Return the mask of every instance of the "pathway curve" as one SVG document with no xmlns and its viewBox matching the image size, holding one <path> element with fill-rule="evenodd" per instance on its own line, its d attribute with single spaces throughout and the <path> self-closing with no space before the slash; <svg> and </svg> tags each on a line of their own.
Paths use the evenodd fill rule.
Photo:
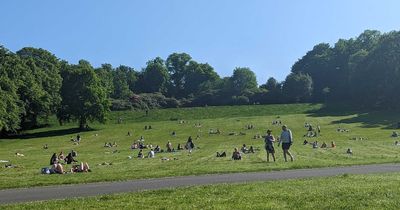
<svg viewBox="0 0 400 210">
<path fill-rule="evenodd" d="M 65 185 L 41 187 L 25 188 L 0 190 L 0 204 L 46 200 L 59 199 L 100 195 L 116 193 L 133 192 L 148 190 L 154 190 L 158 189 L 179 187 L 223 183 L 234 183 L 260 181 L 279 180 L 317 177 L 334 176 L 344 174 L 364 174 L 390 172 L 400 172 L 400 164 L 382 164 L 364 165 L 337 167 L 286 170 L 282 171 L 262 172 L 235 173 L 176 177 L 137 180 L 113 182 L 107 182 L 83 184 Z"/>
</svg>

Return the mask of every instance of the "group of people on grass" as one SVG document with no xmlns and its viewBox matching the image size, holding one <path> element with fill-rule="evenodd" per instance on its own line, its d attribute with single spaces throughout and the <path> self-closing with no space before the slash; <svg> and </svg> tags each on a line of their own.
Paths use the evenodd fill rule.
<svg viewBox="0 0 400 210">
<path fill-rule="evenodd" d="M 176 149 L 175 149 L 170 141 L 167 142 L 166 146 L 166 150 L 160 149 L 162 148 L 158 145 L 157 144 L 154 148 L 151 144 L 149 145 L 144 145 L 143 142 L 145 140 L 141 141 L 135 142 L 131 145 L 131 149 L 139 149 L 139 151 L 137 157 L 140 158 L 146 158 L 144 157 L 150 158 L 154 158 L 156 153 L 170 152 L 174 152 L 185 149 L 188 150 L 188 151 L 190 155 L 195 147 L 195 145 L 191 136 L 189 136 L 187 141 L 184 147 L 181 146 L 181 144 L 178 144 Z M 144 152 L 143 149 L 149 149 L 151 150 L 147 153 L 146 157 L 143 152 Z"/>
<path fill-rule="evenodd" d="M 74 158 L 77 156 L 77 152 L 73 150 L 67 155 L 66 157 L 62 151 L 58 155 L 54 152 L 50 159 L 50 166 L 52 167 L 48 168 L 49 167 L 42 168 L 42 173 L 45 174 L 63 174 L 68 172 L 72 173 L 83 172 L 89 172 L 91 171 L 87 162 L 81 162 L 80 164 L 76 164 L 72 165 L 70 170 L 68 171 L 65 170 L 64 167 L 65 164 L 71 164 L 79 162 Z"/>
</svg>

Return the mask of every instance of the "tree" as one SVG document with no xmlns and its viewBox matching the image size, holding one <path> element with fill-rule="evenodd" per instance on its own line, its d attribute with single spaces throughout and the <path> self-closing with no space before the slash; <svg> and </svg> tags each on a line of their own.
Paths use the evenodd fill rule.
<svg viewBox="0 0 400 210">
<path fill-rule="evenodd" d="M 102 87 L 105 87 L 107 91 L 107 95 L 110 96 L 113 94 L 114 90 L 114 85 L 113 72 L 113 68 L 111 64 L 102 64 L 100 68 L 96 68 L 95 70 L 96 74 L 99 79 L 101 83 Z"/>
<path fill-rule="evenodd" d="M 17 54 L 26 65 L 25 80 L 26 87 L 20 93 L 21 99 L 25 104 L 26 113 L 24 116 L 23 121 L 25 122 L 29 121 L 32 126 L 37 126 L 38 122 L 37 120 L 38 116 L 48 116 L 55 113 L 61 102 L 60 90 L 62 81 L 60 74 L 60 63 L 57 57 L 44 49 L 27 47 L 17 51 Z"/>
<path fill-rule="evenodd" d="M 256 77 L 253 71 L 252 71 L 248 68 L 239 68 L 239 67 L 234 70 L 232 77 L 230 78 L 233 92 L 234 95 L 240 95 L 246 90 L 256 89 L 257 87 L 257 82 Z"/>
<path fill-rule="evenodd" d="M 292 73 L 287 76 L 283 86 L 283 92 L 288 100 L 288 102 L 305 102 L 309 99 L 311 95 L 313 90 L 312 85 L 313 84 L 312 79 L 309 75 L 301 73 Z"/>
<path fill-rule="evenodd" d="M 156 92 L 165 93 L 167 92 L 168 82 L 170 77 L 169 76 L 168 71 L 165 65 L 165 63 L 160 57 L 156 57 L 156 58 L 152 60 L 148 60 L 146 68 L 142 71 L 138 81 L 139 89 L 143 92 L 148 93 L 152 93 Z"/>
<path fill-rule="evenodd" d="M 121 99 L 126 99 L 130 97 L 132 93 L 132 92 L 129 87 L 128 80 L 128 72 L 131 71 L 131 68 L 122 65 L 118 67 L 117 67 L 113 73 L 113 81 L 114 91 L 112 95 L 112 98 Z"/>
<path fill-rule="evenodd" d="M 79 128 L 83 129 L 87 126 L 87 122 L 96 120 L 100 122 L 105 122 L 107 113 L 108 113 L 110 104 L 107 96 L 107 92 L 106 88 L 101 86 L 101 83 L 90 63 L 84 60 L 80 60 L 78 65 L 70 65 L 65 62 L 62 66 L 62 73 L 63 81 L 61 91 L 62 101 L 62 105 L 57 115 L 60 121 L 60 122 L 71 119 L 79 122 Z"/>
<path fill-rule="evenodd" d="M 20 127 L 20 116 L 25 112 L 24 107 L 22 103 L 19 98 L 17 91 L 22 82 L 21 74 L 24 68 L 22 62 L 16 55 L 12 53 L 7 49 L 0 45 L 0 111 L 0 135 L 9 132 L 16 132 Z"/>
<path fill-rule="evenodd" d="M 207 64 L 198 63 L 195 61 L 190 61 L 187 67 L 187 71 L 186 78 L 184 86 L 184 92 L 185 90 L 184 96 L 186 97 L 189 95 L 193 95 L 198 94 L 200 90 L 205 91 L 206 85 L 209 85 L 219 79 L 220 79 L 218 74 L 214 71 L 213 67 L 206 63 Z"/>
<path fill-rule="evenodd" d="M 174 53 L 170 55 L 169 55 L 166 61 L 166 66 L 170 75 L 171 82 L 171 86 L 170 91 L 173 95 L 180 97 L 184 94 L 183 90 L 185 85 L 187 73 L 187 67 L 189 63 L 189 62 L 192 58 L 189 54 L 183 53 Z"/>
</svg>

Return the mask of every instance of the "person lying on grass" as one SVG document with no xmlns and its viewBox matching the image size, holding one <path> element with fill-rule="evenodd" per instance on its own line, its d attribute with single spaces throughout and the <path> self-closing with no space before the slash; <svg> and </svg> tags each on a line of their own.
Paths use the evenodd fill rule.
<svg viewBox="0 0 400 210">
<path fill-rule="evenodd" d="M 235 160 L 241 160 L 242 156 L 241 158 L 241 154 L 239 150 L 237 149 L 239 148 L 234 148 L 233 154 L 232 155 L 232 159 Z"/>
<path fill-rule="evenodd" d="M 216 158 L 217 157 L 226 157 L 226 152 L 224 151 L 221 153 L 217 152 Z"/>
<path fill-rule="evenodd" d="M 71 173 L 84 172 L 91 172 L 91 170 L 87 162 L 83 163 L 82 161 L 79 165 L 73 165 L 70 171 Z"/>
<path fill-rule="evenodd" d="M 62 164 L 56 163 L 55 165 L 54 163 L 50 169 L 50 174 L 64 174 L 65 172 L 63 167 Z"/>
</svg>

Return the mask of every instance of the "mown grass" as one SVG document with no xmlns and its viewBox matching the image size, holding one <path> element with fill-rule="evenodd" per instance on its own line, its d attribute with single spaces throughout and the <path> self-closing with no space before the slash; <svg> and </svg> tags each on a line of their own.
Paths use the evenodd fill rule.
<svg viewBox="0 0 400 210">
<path fill-rule="evenodd" d="M 333 177 L 278 181 L 274 181 L 236 184 L 224 184 L 168 189 L 135 193 L 129 193 L 62 200 L 0 206 L 4 209 L 105 209 L 113 208 L 118 209 L 375 209 L 400 209 L 400 173 L 394 173 L 390 174 L 358 175 L 344 175 Z"/>
<path fill-rule="evenodd" d="M 0 168 L 0 189 L 49 185 L 93 182 L 190 175 L 201 174 L 280 170 L 286 169 L 320 167 L 391 162 L 400 162 L 399 153 L 400 147 L 393 145 L 394 139 L 390 137 L 391 130 L 386 129 L 388 122 L 384 121 L 380 124 L 374 120 L 374 126 L 366 128 L 364 122 L 352 121 L 350 119 L 359 119 L 360 114 L 331 116 L 311 113 L 321 105 L 272 105 L 262 106 L 216 107 L 155 110 L 150 111 L 149 115 L 139 119 L 138 116 L 143 116 L 145 112 L 124 112 L 122 124 L 115 123 L 122 113 L 112 113 L 113 119 L 105 125 L 97 124 L 90 125 L 94 130 L 80 133 L 82 140 L 81 145 L 73 145 L 69 138 L 77 136 L 73 124 L 61 127 L 55 126 L 33 130 L 20 138 L 0 140 L 0 160 L 9 160 L 19 168 Z M 253 140 L 254 134 L 264 134 L 267 129 L 271 129 L 276 137 L 280 131 L 280 126 L 271 125 L 271 121 L 276 120 L 278 116 L 281 121 L 289 126 L 294 134 L 295 142 L 292 149 L 296 161 L 285 163 L 282 158 L 281 149 L 276 146 L 277 156 L 277 163 L 267 163 L 262 139 Z M 78 160 L 88 162 L 92 169 L 91 173 L 57 175 L 40 175 L 40 168 L 48 166 L 51 153 L 58 153 L 62 150 L 66 153 L 72 149 L 78 151 Z M 138 150 L 131 150 L 130 145 L 142 135 L 145 139 L 145 143 L 160 146 L 165 149 L 166 142 L 170 140 L 175 148 L 178 143 L 184 144 L 189 136 L 196 138 L 197 134 L 201 138 L 194 141 L 198 148 L 190 156 L 187 151 L 157 154 L 155 159 L 136 159 Z M 338 147 L 334 149 L 313 149 L 309 146 L 302 146 L 306 130 L 304 126 L 305 121 L 322 127 L 321 137 L 307 139 L 311 141 L 317 140 L 321 143 L 335 141 Z M 254 154 L 246 154 L 242 161 L 233 161 L 229 158 L 234 147 L 240 147 L 243 143 L 254 146 L 258 151 Z M 110 148 L 103 148 L 104 142 L 118 142 L 118 147 Z M 226 151 L 229 156 L 225 158 L 215 158 L 216 151 Z M 222 135 L 209 135 L 208 130 L 220 128 Z M 176 121 L 169 120 L 170 118 L 187 120 L 185 124 L 180 124 Z M 337 132 L 337 127 L 348 128 L 351 132 Z M 246 124 L 253 124 L 256 129 L 249 130 L 245 129 Z M 247 135 L 227 135 L 231 132 L 243 132 Z M 392 118 L 395 114 L 382 113 L 382 120 L 387 116 Z M 346 154 L 346 148 L 352 148 L 354 155 Z M 162 156 L 178 160 L 161 161 Z M 144 130 L 144 125 L 151 125 L 153 130 Z M 367 140 L 349 140 L 355 137 L 362 137 Z M 25 157 L 14 156 L 16 152 L 23 153 Z M 202 128 L 195 127 L 194 123 L 202 123 Z M 43 144 L 48 144 L 49 150 L 42 149 Z M 104 162 L 112 163 L 112 165 L 97 165 Z M 174 137 L 170 135 L 173 130 L 178 134 Z M 128 131 L 132 132 L 134 136 L 127 136 Z M 128 160 L 128 155 L 135 158 Z M 114 149 L 119 152 L 113 153 Z"/>
</svg>

